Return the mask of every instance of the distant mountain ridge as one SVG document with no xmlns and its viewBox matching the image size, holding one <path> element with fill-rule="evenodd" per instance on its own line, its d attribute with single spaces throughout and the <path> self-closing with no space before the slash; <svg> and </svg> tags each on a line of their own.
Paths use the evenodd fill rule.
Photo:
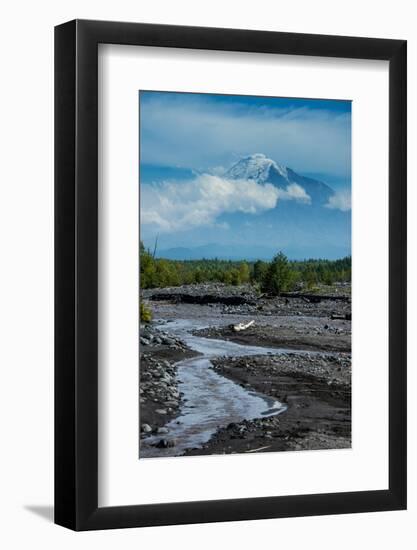
<svg viewBox="0 0 417 550">
<path fill-rule="evenodd" d="M 220 260 L 239 260 L 270 259 L 276 253 L 275 249 L 261 246 L 260 245 L 254 253 L 253 247 L 240 245 L 224 245 L 213 243 L 209 244 L 193 247 L 176 247 L 158 251 L 156 255 L 158 257 L 174 260 L 187 260 L 212 259 L 216 258 Z"/>
<path fill-rule="evenodd" d="M 270 183 L 284 191 L 290 184 L 296 184 L 302 187 L 311 199 L 313 203 L 324 205 L 328 203 L 330 197 L 334 194 L 334 190 L 327 184 L 318 180 L 300 175 L 290 168 L 280 164 L 261 153 L 257 153 L 248 156 L 241 159 L 228 170 L 225 174 L 225 178 L 236 180 L 240 179 L 253 180 L 261 184 Z"/>
<path fill-rule="evenodd" d="M 340 246 L 328 247 L 326 251 L 321 248 L 319 244 L 316 246 L 304 246 L 295 244 L 290 247 L 273 247 L 246 245 L 225 245 L 212 243 L 210 244 L 193 247 L 176 247 L 157 251 L 156 257 L 177 261 L 194 260 L 199 260 L 203 259 L 210 260 L 216 259 L 220 260 L 243 261 L 243 260 L 250 261 L 260 260 L 269 261 L 276 255 L 279 250 L 283 250 L 290 259 L 297 260 L 302 260 L 312 258 L 318 258 L 337 259 L 349 255 L 350 251 L 348 247 Z"/>
</svg>

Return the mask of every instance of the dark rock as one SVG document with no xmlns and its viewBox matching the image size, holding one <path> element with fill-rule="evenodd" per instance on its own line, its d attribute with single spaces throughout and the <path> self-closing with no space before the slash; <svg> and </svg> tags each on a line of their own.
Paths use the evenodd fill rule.
<svg viewBox="0 0 417 550">
<path fill-rule="evenodd" d="M 174 439 L 166 440 L 168 439 L 161 439 L 155 446 L 158 448 L 167 448 L 176 446 L 176 440 Z"/>
</svg>

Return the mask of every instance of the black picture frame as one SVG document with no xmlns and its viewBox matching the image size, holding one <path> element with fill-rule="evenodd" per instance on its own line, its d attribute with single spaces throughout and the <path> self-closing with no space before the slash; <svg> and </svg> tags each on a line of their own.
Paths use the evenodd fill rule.
<svg viewBox="0 0 417 550">
<path fill-rule="evenodd" d="M 55 523 L 76 530 L 86 530 L 257 519 L 406 509 L 406 41 L 212 28 L 205 28 L 97 21 L 74 20 L 55 27 L 55 432 Z M 196 49 L 380 60 L 389 61 L 389 476 L 389 489 L 328 494 L 317 494 L 111 507 L 98 507 L 98 283 L 98 45 L 106 43 Z"/>
</svg>

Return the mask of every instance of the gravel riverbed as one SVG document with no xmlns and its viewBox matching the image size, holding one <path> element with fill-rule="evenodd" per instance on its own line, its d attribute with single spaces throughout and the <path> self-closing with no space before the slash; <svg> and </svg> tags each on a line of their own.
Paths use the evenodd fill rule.
<svg viewBox="0 0 417 550">
<path fill-rule="evenodd" d="M 177 372 L 176 363 L 183 359 L 198 355 L 188 348 L 181 340 L 158 329 L 151 325 L 143 325 L 141 329 L 140 344 L 140 379 L 139 389 L 140 403 L 140 423 L 141 439 L 153 433 L 165 434 L 164 425 L 177 415 L 181 404 L 181 395 L 178 389 Z"/>
<path fill-rule="evenodd" d="M 275 398 L 288 407 L 285 413 L 275 417 L 232 423 L 220 429 L 210 441 L 201 449 L 190 450 L 188 454 L 216 454 L 259 451 L 278 451 L 289 450 L 351 448 L 351 364 L 349 355 L 310 355 L 289 353 L 285 355 L 231 358 L 219 358 L 213 361 L 213 367 L 216 371 L 233 380 L 247 389 L 262 392 Z"/>
<path fill-rule="evenodd" d="M 285 405 L 286 409 L 282 414 L 231 422 L 220 425 L 207 442 L 179 453 L 188 455 L 349 448 L 351 443 L 351 333 L 350 288 L 345 299 L 324 299 L 312 304 L 301 297 L 283 298 L 267 298 L 257 295 L 250 288 L 226 288 L 222 285 L 192 285 L 188 290 L 190 298 L 183 298 L 188 288 L 164 289 L 163 299 L 149 300 L 154 295 L 162 292 L 155 290 L 145 292 L 159 328 L 152 324 L 141 327 L 140 409 L 141 438 L 160 436 L 162 448 L 167 442 L 165 426 L 179 415 L 184 408 L 184 396 L 178 391 L 177 362 L 198 355 L 170 330 L 170 322 L 186 318 L 190 324 L 190 333 L 213 342 L 228 341 L 244 346 L 266 348 L 277 348 L 277 353 L 267 351 L 259 355 L 253 352 L 248 356 L 218 356 L 209 358 L 213 371 L 250 392 L 267 396 Z M 250 319 L 255 321 L 253 326 L 242 332 L 234 332 L 232 325 Z M 339 298 L 346 289 L 335 288 L 335 293 Z M 212 302 L 207 296 L 217 296 Z M 233 302 L 239 296 L 244 298 L 242 304 L 240 299 Z M 179 299 L 172 295 L 178 293 Z"/>
</svg>

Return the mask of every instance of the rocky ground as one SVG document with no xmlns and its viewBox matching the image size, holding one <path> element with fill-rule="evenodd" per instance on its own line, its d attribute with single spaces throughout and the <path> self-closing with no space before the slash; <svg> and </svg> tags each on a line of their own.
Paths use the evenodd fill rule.
<svg viewBox="0 0 417 550">
<path fill-rule="evenodd" d="M 287 296 L 273 297 L 262 294 L 256 288 L 249 284 L 237 286 L 226 285 L 218 283 L 208 283 L 210 284 L 188 285 L 158 289 L 149 289 L 144 291 L 144 297 L 154 302 L 167 302 L 177 304 L 197 304 L 201 306 L 209 306 L 217 311 L 221 315 L 259 315 L 268 317 L 283 316 L 307 316 L 331 318 L 336 317 L 349 317 L 351 313 L 350 286 L 342 285 L 322 286 L 312 291 L 302 291 L 291 293 Z"/>
<path fill-rule="evenodd" d="M 351 339 L 350 322 L 335 322 L 330 320 L 312 325 L 307 324 L 293 323 L 288 318 L 283 322 L 276 322 L 272 324 L 267 324 L 263 321 L 257 323 L 254 316 L 255 324 L 244 331 L 236 332 L 233 328 L 233 324 L 217 327 L 210 327 L 195 331 L 196 335 L 212 338 L 217 338 L 229 340 L 242 344 L 279 348 L 305 350 L 351 352 Z"/>
<path fill-rule="evenodd" d="M 232 379 L 246 388 L 275 398 L 282 403 L 287 405 L 287 411 L 277 416 L 231 424 L 219 430 L 203 448 L 189 450 L 187 454 L 222 454 L 259 451 L 310 450 L 344 448 L 351 448 L 351 362 L 348 354 L 334 354 L 326 356 L 302 355 L 289 353 L 284 356 L 260 356 L 236 358 L 220 358 L 214 361 L 214 369 L 219 373 Z"/>
<path fill-rule="evenodd" d="M 176 374 L 177 370 L 175 363 L 197 354 L 191 350 L 180 340 L 169 335 L 165 332 L 157 329 L 151 324 L 141 326 L 140 337 L 140 411 L 141 439 L 153 433 L 165 434 L 164 425 L 177 415 L 181 404 L 181 395 L 178 390 Z"/>
<path fill-rule="evenodd" d="M 261 295 L 249 285 L 238 287 L 208 284 L 183 287 L 146 290 L 144 294 L 157 319 L 195 319 L 197 328 L 194 333 L 208 338 L 229 339 L 240 344 L 305 351 L 301 353 L 288 351 L 282 355 L 257 356 L 234 358 L 218 358 L 213 361 L 213 367 L 218 373 L 231 379 L 246 388 L 276 399 L 287 406 L 286 412 L 277 416 L 236 423 L 220 428 L 203 448 L 188 450 L 187 454 L 218 454 L 242 452 L 338 448 L 349 448 L 351 444 L 351 310 L 350 287 L 345 285 L 319 288 L 315 295 L 299 293 L 284 297 L 270 297 Z M 181 341 L 171 341 L 168 323 L 165 336 L 149 327 L 141 333 L 141 385 L 141 411 L 142 437 L 149 433 L 155 433 L 178 414 L 181 402 L 176 385 L 176 368 L 174 363 L 194 354 Z M 231 325 L 253 319 L 256 323 L 245 331 L 235 332 Z"/>
</svg>

